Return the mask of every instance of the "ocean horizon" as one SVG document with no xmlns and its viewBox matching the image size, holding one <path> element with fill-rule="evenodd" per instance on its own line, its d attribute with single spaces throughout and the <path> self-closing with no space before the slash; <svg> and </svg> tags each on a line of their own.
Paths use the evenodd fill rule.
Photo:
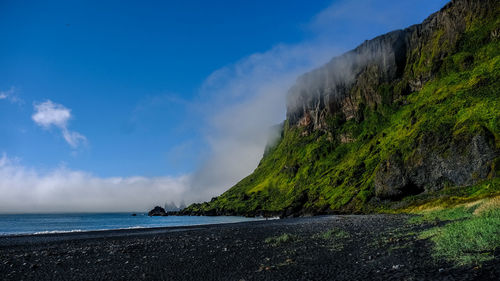
<svg viewBox="0 0 500 281">
<path fill-rule="evenodd" d="M 149 217 L 146 213 L 137 213 L 128 212 L 126 213 L 63 213 L 41 214 L 0 214 L 0 236 L 16 235 L 60 233 L 113 230 L 164 227 L 199 225 L 229 223 L 252 221 L 259 220 L 259 218 L 252 218 L 233 216 L 162 216 Z M 136 216 L 131 215 L 136 214 Z"/>
</svg>

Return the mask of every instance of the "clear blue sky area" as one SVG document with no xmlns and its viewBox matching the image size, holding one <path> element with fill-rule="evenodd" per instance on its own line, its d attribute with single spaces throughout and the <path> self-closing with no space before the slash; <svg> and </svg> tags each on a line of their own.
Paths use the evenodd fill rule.
<svg viewBox="0 0 500 281">
<path fill-rule="evenodd" d="M 333 41 L 335 37 L 341 38 L 347 27 L 338 24 L 320 32 L 310 26 L 317 14 L 331 6 L 335 1 L 161 1 L 4 1 L 0 2 L 0 91 L 5 95 L 0 101 L 0 152 L 19 159 L 25 165 L 39 169 L 52 169 L 61 165 L 90 172 L 100 176 L 145 176 L 176 175 L 190 173 L 195 169 L 200 156 L 208 147 L 197 124 L 202 124 L 185 103 L 197 99 L 202 82 L 213 72 L 252 54 L 266 51 L 279 44 L 301 44 L 322 35 Z M 354 47 L 362 34 L 376 34 L 419 22 L 447 1 L 418 1 L 398 19 L 383 21 L 367 33 L 352 35 L 356 40 L 346 42 L 345 47 Z M 66 123 L 44 127 L 34 121 L 35 106 L 49 100 L 71 110 L 71 117 Z M 86 143 L 78 146 L 70 146 L 63 136 L 64 128 L 72 132 L 77 132 L 86 138 Z M 191 143 L 189 151 L 184 151 L 182 156 L 186 161 L 180 161 L 176 151 L 185 143 Z M 389 10 L 397 1 L 391 0 L 378 2 Z M 353 24 L 346 19 L 345 24 Z"/>
</svg>

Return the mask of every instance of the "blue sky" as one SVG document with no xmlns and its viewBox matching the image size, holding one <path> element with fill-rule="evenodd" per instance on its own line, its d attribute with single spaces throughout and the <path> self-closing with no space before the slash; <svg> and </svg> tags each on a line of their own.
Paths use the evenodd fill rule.
<svg viewBox="0 0 500 281">
<path fill-rule="evenodd" d="M 15 107 L 1 103 L 2 119 L 11 121 L 1 127 L 0 148 L 30 164 L 51 167 L 63 161 L 72 167 L 86 169 L 102 176 L 178 174 L 192 170 L 196 164 L 192 161 L 174 165 L 168 161 L 169 149 L 183 142 L 199 138 L 198 133 L 184 124 L 187 113 L 182 104 L 166 101 L 153 105 L 145 105 L 157 96 L 170 95 L 189 100 L 195 97 L 202 82 L 211 72 L 249 54 L 267 50 L 277 43 L 299 41 L 308 35 L 299 26 L 328 4 L 325 0 L 312 3 L 287 1 L 255 1 L 243 6 L 236 1 L 158 1 L 149 4 L 139 1 L 54 1 L 47 4 L 18 1 L 1 1 L 0 34 L 5 39 L 0 48 L 0 89 L 5 91 L 13 87 L 26 104 Z M 44 102 L 46 98 L 72 109 L 71 125 L 89 139 L 89 146 L 74 157 L 62 138 L 36 127 L 31 120 L 32 102 Z"/>
<path fill-rule="evenodd" d="M 374 36 L 420 22 L 447 2 L 440 0 L 378 1 L 374 0 L 340 1 L 279 1 L 45 1 L 0 1 L 0 110 L 0 151 L 2 158 L 3 172 L 12 176 L 10 182 L 0 182 L 0 188 L 32 188 L 21 182 L 15 182 L 12 175 L 28 173 L 35 183 L 61 176 L 66 180 L 77 173 L 87 180 L 86 184 L 73 180 L 75 193 L 88 191 L 78 188 L 95 181 L 101 182 L 93 191 L 106 190 L 109 179 L 129 180 L 139 176 L 144 182 L 139 186 L 118 187 L 138 189 L 135 194 L 150 190 L 143 185 L 157 186 L 162 190 L 157 197 L 162 200 L 169 187 L 161 187 L 173 183 L 179 190 L 171 200 L 206 200 L 224 190 L 254 169 L 262 153 L 268 128 L 284 119 L 284 96 L 297 75 L 314 67 Z M 63 198 L 44 191 L 43 196 L 49 201 Z M 31 198 L 43 207 L 46 199 Z M 155 180 L 168 180 L 165 184 L 151 182 Z M 186 193 L 197 193 L 198 197 L 189 197 Z"/>
</svg>

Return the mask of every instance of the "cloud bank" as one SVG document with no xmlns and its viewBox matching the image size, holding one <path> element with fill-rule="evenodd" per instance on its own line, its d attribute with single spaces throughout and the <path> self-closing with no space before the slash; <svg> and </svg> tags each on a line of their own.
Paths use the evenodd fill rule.
<svg viewBox="0 0 500 281">
<path fill-rule="evenodd" d="M 118 177 L 102 178 L 83 171 L 72 170 L 61 167 L 45 172 L 23 166 L 18 160 L 9 158 L 4 154 L 0 159 L 0 213 L 34 213 L 57 212 L 100 212 L 145 211 L 157 205 L 162 206 L 167 199 L 178 202 L 182 200 L 189 176 L 148 178 L 144 177 Z"/>
<path fill-rule="evenodd" d="M 76 148 L 80 145 L 86 143 L 87 140 L 86 137 L 77 132 L 72 131 L 68 130 L 68 122 L 72 116 L 71 115 L 71 110 L 67 108 L 60 104 L 56 104 L 49 100 L 42 103 L 34 103 L 34 113 L 32 116 L 32 120 L 38 125 L 45 129 L 50 129 L 51 127 L 55 127 L 61 130 L 62 135 L 65 140 L 71 147 Z"/>
</svg>

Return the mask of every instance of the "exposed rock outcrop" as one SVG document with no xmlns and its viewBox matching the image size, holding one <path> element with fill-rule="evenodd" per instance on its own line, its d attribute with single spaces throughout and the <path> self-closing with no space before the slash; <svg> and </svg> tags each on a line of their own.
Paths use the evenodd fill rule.
<svg viewBox="0 0 500 281">
<path fill-rule="evenodd" d="M 159 206 L 157 206 L 148 212 L 148 216 L 166 216 L 168 215 L 165 210 L 165 209 Z"/>
<path fill-rule="evenodd" d="M 375 191 L 377 196 L 381 198 L 396 199 L 409 195 L 438 190 L 446 186 L 464 186 L 474 184 L 479 180 L 485 178 L 492 172 L 491 165 L 493 159 L 498 156 L 495 146 L 494 136 L 484 128 L 479 132 L 473 135 L 456 137 L 449 141 L 438 136 L 430 134 L 422 136 L 414 153 L 404 162 L 400 154 L 391 155 L 387 160 L 383 161 L 376 172 L 375 183 Z"/>
</svg>

